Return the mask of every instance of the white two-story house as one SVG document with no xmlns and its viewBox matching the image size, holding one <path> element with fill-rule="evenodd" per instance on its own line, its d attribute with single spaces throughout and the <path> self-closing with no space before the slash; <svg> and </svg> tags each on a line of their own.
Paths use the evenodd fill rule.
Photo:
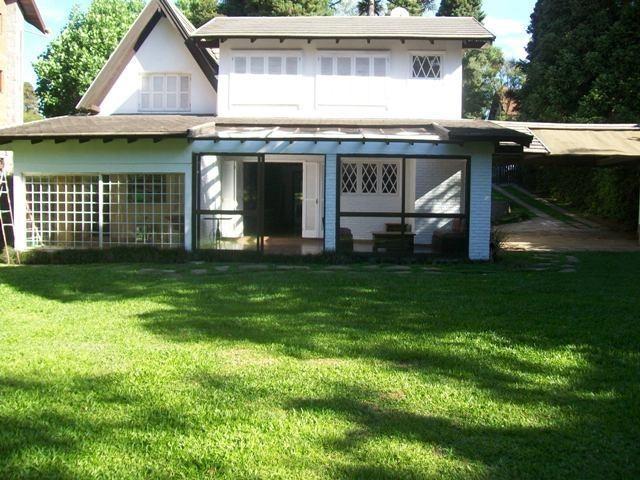
<svg viewBox="0 0 640 480">
<path fill-rule="evenodd" d="M 42 247 L 59 248 L 149 244 L 166 247 L 300 254 L 330 252 L 426 254 L 458 252 L 478 261 L 490 258 L 491 162 L 498 141 L 527 146 L 531 137 L 491 122 L 461 119 L 462 57 L 466 49 L 481 48 L 494 40 L 493 35 L 472 18 L 385 17 L 218 17 L 196 30 L 168 0 L 151 0 L 79 103 L 77 115 L 50 119 L 0 131 L 0 142 L 15 151 L 16 247 L 22 249 Z"/>
</svg>

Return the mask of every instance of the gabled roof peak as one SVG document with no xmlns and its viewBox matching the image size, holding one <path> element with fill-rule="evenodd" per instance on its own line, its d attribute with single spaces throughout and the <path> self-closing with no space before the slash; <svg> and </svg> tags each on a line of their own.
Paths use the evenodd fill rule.
<svg viewBox="0 0 640 480">
<path fill-rule="evenodd" d="M 185 41 L 185 45 L 189 50 L 207 78 L 215 89 L 217 76 L 217 64 L 211 52 L 195 45 L 189 36 L 197 30 L 186 17 L 168 0 L 150 0 L 114 51 L 76 107 L 78 111 L 98 113 L 100 105 L 121 73 L 156 25 L 163 18 L 167 18 Z"/>
</svg>

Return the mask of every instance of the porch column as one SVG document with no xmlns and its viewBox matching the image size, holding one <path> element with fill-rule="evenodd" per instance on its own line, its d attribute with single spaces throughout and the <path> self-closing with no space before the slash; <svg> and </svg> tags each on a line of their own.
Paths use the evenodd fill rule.
<svg viewBox="0 0 640 480">
<path fill-rule="evenodd" d="M 193 166 L 190 162 L 185 168 L 184 173 L 184 246 L 186 251 L 192 251 L 195 246 L 193 244 L 193 233 L 195 226 L 193 223 L 193 197 L 196 191 L 193 184 L 193 172 L 192 170 Z"/>
<path fill-rule="evenodd" d="M 332 252 L 336 250 L 337 230 L 336 232 L 337 212 L 338 207 L 337 202 L 337 193 L 336 189 L 337 177 L 337 155 L 325 155 L 325 167 L 324 190 L 325 194 L 324 213 L 324 250 L 327 252 Z"/>
<path fill-rule="evenodd" d="M 491 213 L 491 193 L 492 171 L 492 159 L 490 154 L 485 153 L 475 154 L 471 157 L 470 173 L 468 181 L 470 182 L 469 222 L 469 258 L 472 260 L 485 261 L 490 259 Z"/>
<path fill-rule="evenodd" d="M 26 235 L 26 194 L 23 175 L 20 173 L 14 173 L 13 180 L 13 205 L 12 203 L 14 219 L 14 246 L 16 250 L 22 251 L 27 248 Z"/>
</svg>

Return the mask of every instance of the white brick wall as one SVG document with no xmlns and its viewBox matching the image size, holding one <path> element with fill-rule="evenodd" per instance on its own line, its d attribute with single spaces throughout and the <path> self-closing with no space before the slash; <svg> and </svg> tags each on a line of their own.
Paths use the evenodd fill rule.
<svg viewBox="0 0 640 480">
<path fill-rule="evenodd" d="M 490 254 L 491 212 L 491 191 L 492 169 L 492 160 L 490 154 L 476 154 L 471 158 L 470 179 L 470 215 L 469 258 L 472 260 L 489 260 Z"/>
<path fill-rule="evenodd" d="M 335 251 L 336 249 L 336 197 L 336 185 L 337 155 L 326 155 L 325 160 L 325 212 L 324 237 L 324 245 L 325 251 Z"/>
<path fill-rule="evenodd" d="M 465 175 L 466 159 L 417 159 L 416 167 L 415 211 L 427 213 L 462 213 L 465 205 Z M 415 224 L 416 244 L 431 244 L 434 230 L 453 224 L 453 219 L 416 219 Z"/>
</svg>

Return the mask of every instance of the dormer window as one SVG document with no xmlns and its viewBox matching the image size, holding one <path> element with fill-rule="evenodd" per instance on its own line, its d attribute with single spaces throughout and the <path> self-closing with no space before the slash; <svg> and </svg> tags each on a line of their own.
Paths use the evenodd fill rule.
<svg viewBox="0 0 640 480">
<path fill-rule="evenodd" d="M 186 74 L 162 73 L 144 74 L 141 80 L 142 82 L 140 94 L 139 111 L 144 112 L 187 112 L 191 110 L 190 87 L 190 76 Z"/>
<path fill-rule="evenodd" d="M 435 79 L 440 79 L 442 74 L 441 68 L 442 62 L 442 55 L 412 55 L 412 78 Z"/>
</svg>

